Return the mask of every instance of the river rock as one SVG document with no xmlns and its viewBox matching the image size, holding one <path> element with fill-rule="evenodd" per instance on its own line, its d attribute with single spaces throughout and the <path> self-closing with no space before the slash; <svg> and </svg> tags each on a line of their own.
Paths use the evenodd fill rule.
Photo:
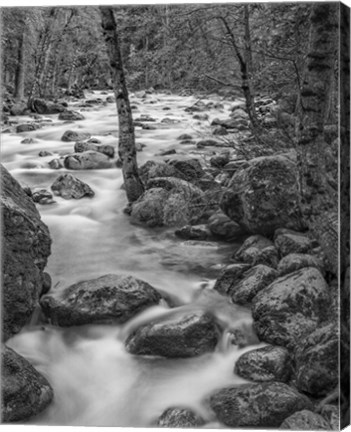
<svg viewBox="0 0 351 432">
<path fill-rule="evenodd" d="M 276 268 L 279 260 L 278 256 L 278 252 L 273 243 L 268 239 L 260 235 L 255 235 L 247 238 L 235 255 L 235 259 L 252 265 L 263 264 Z"/>
<path fill-rule="evenodd" d="M 104 154 L 110 158 L 113 158 L 115 154 L 115 148 L 111 145 L 105 145 L 93 142 L 89 140 L 88 142 L 84 142 L 80 141 L 76 142 L 74 146 L 74 150 L 76 153 L 80 153 L 88 151 L 93 151 L 98 152 Z"/>
<path fill-rule="evenodd" d="M 281 155 L 260 157 L 250 160 L 249 167 L 237 171 L 232 178 L 228 190 L 224 192 L 220 205 L 222 209 L 230 218 L 244 227 L 248 232 L 266 235 L 272 235 L 277 228 L 286 227 L 300 231 L 303 227 L 299 206 L 299 197 L 297 176 L 295 163 L 287 157 Z"/>
<path fill-rule="evenodd" d="M 130 276 L 113 274 L 109 274 L 92 280 L 84 281 L 72 285 L 61 291 L 46 295 L 41 298 L 40 304 L 45 315 L 55 324 L 61 326 L 69 326 L 89 324 L 107 323 L 116 323 L 120 324 L 125 322 L 148 307 L 158 304 L 161 298 L 159 294 L 152 286 L 145 282 Z"/>
<path fill-rule="evenodd" d="M 209 218 L 208 223 L 208 227 L 213 234 L 223 240 L 228 240 L 228 241 L 237 239 L 243 236 L 245 233 L 240 225 L 239 225 L 233 221 L 221 211 L 215 213 Z"/>
<path fill-rule="evenodd" d="M 218 168 L 221 168 L 225 166 L 229 161 L 229 156 L 230 158 L 229 152 L 223 152 L 210 158 L 210 162 L 211 166 Z"/>
<path fill-rule="evenodd" d="M 181 173 L 181 179 L 192 182 L 203 177 L 205 173 L 198 159 L 192 158 L 173 158 L 168 162 L 170 166 L 174 167 L 177 171 Z"/>
<path fill-rule="evenodd" d="M 303 268 L 295 272 L 276 279 L 273 283 L 259 292 L 252 301 L 252 313 L 254 321 L 254 327 L 260 340 L 274 345 L 278 345 L 288 347 L 294 347 L 302 342 L 301 340 L 315 330 L 321 321 L 326 319 L 330 310 L 331 300 L 328 286 L 321 273 L 316 268 Z"/>
<path fill-rule="evenodd" d="M 177 137 L 177 140 L 183 141 L 186 140 L 191 140 L 194 138 L 191 135 L 187 134 L 181 134 L 181 135 Z"/>
<path fill-rule="evenodd" d="M 33 201 L 24 191 L 19 184 L 9 173 L 5 168 L 1 166 L 1 203 L 3 238 L 2 242 L 2 327 L 4 340 L 19 332 L 24 325 L 29 321 L 37 305 L 43 282 L 43 271 L 46 266 L 51 247 L 51 240 L 47 226 L 41 220 L 40 215 Z"/>
<path fill-rule="evenodd" d="M 1 406 L 2 418 L 2 422 L 17 422 L 27 420 L 43 411 L 49 405 L 53 398 L 53 391 L 47 380 L 24 358 L 8 347 L 3 346 L 1 355 L 2 363 L 2 377 L 1 381 L 2 399 Z"/>
<path fill-rule="evenodd" d="M 42 189 L 32 193 L 32 198 L 35 203 L 41 204 L 43 205 L 47 204 L 51 204 L 55 202 L 53 199 L 53 195 L 48 191 L 46 189 Z"/>
<path fill-rule="evenodd" d="M 146 184 L 150 179 L 158 177 L 174 177 L 181 178 L 181 175 L 176 168 L 164 162 L 161 162 L 149 160 L 139 168 L 139 175 L 143 183 Z"/>
<path fill-rule="evenodd" d="M 140 223 L 150 227 L 163 226 L 164 224 L 164 204 L 167 199 L 169 195 L 167 191 L 161 188 L 153 188 L 144 192 L 142 196 L 132 205 L 131 218 L 132 222 L 136 223 Z"/>
<path fill-rule="evenodd" d="M 40 126 L 38 124 L 32 123 L 25 123 L 16 126 L 16 133 L 28 132 L 38 130 Z"/>
<path fill-rule="evenodd" d="M 336 324 L 329 324 L 316 330 L 301 341 L 297 348 L 295 356 L 296 368 L 296 385 L 299 390 L 314 396 L 324 396 L 333 390 L 338 384 L 339 373 L 338 368 L 338 329 Z"/>
<path fill-rule="evenodd" d="M 52 155 L 54 154 L 48 151 L 43 150 L 39 152 L 38 155 L 40 157 L 54 156 Z"/>
<path fill-rule="evenodd" d="M 66 130 L 61 138 L 61 140 L 65 142 L 78 141 L 83 141 L 90 138 L 91 137 L 90 133 L 84 132 L 80 132 L 69 130 Z"/>
<path fill-rule="evenodd" d="M 309 399 L 284 383 L 274 382 L 269 383 L 251 384 L 246 384 L 236 387 L 223 388 L 210 397 L 210 405 L 216 414 L 218 419 L 227 426 L 233 428 L 243 427 L 258 428 L 278 428 L 284 420 L 295 412 L 305 409 L 310 409 L 312 405 Z"/>
<path fill-rule="evenodd" d="M 90 187 L 90 186 L 79 179 L 70 174 L 62 174 L 55 180 L 51 187 L 55 195 L 60 196 L 65 199 L 80 199 L 86 196 L 90 198 L 95 195 L 94 191 Z"/>
<path fill-rule="evenodd" d="M 240 280 L 236 280 L 232 286 L 230 290 L 230 296 L 233 302 L 239 304 L 244 305 L 251 302 L 256 295 L 263 289 L 275 280 L 278 276 L 278 272 L 272 268 L 262 264 L 259 264 L 245 271 L 240 278 Z"/>
<path fill-rule="evenodd" d="M 313 412 L 309 410 L 304 410 L 296 412 L 284 420 L 282 424 L 280 425 L 280 429 L 300 430 L 302 431 L 309 430 L 313 431 L 322 430 L 331 430 L 330 424 L 319 414 Z"/>
<path fill-rule="evenodd" d="M 24 101 L 18 101 L 13 104 L 10 109 L 10 114 L 14 116 L 18 116 L 26 114 L 26 113 L 28 109 L 27 103 Z"/>
<path fill-rule="evenodd" d="M 271 381 L 288 382 L 290 378 L 292 370 L 290 355 L 287 349 L 283 347 L 271 346 L 267 346 L 247 352 L 240 356 L 235 365 L 234 372 L 241 377 L 253 381 L 260 382 Z"/>
<path fill-rule="evenodd" d="M 56 169 L 54 170 L 60 169 L 64 167 L 64 163 L 62 159 L 61 159 L 56 158 L 49 161 L 48 164 L 51 169 Z"/>
<path fill-rule="evenodd" d="M 305 253 L 310 252 L 313 248 L 317 246 L 316 241 L 311 239 L 306 235 L 289 229 L 280 228 L 275 231 L 274 236 L 274 241 L 275 245 L 279 252 L 282 257 L 292 253 Z"/>
<path fill-rule="evenodd" d="M 56 103 L 43 100 L 44 99 L 35 98 L 31 103 L 31 109 L 35 112 L 39 114 L 55 114 L 63 112 L 66 108 L 61 104 Z"/>
<path fill-rule="evenodd" d="M 61 112 L 58 117 L 59 120 L 71 121 L 84 120 L 85 118 L 82 114 L 76 111 L 70 110 L 66 110 L 62 112 Z"/>
<path fill-rule="evenodd" d="M 215 146 L 216 147 L 221 146 L 225 146 L 224 143 L 219 142 L 218 140 L 210 139 L 202 139 L 196 143 L 196 147 L 199 148 Z"/>
<path fill-rule="evenodd" d="M 163 321 L 154 321 L 149 324 L 140 327 L 129 336 L 126 341 L 126 348 L 131 354 L 161 356 L 171 358 L 184 358 L 197 356 L 214 350 L 217 344 L 219 337 L 219 333 L 214 318 L 210 315 L 206 313 L 193 311 L 187 314 Z"/>
<path fill-rule="evenodd" d="M 306 254 L 294 253 L 285 256 L 279 261 L 277 269 L 278 273 L 282 276 L 286 274 L 291 273 L 302 268 L 308 267 L 312 267 L 317 268 L 323 275 L 324 271 L 324 265 L 322 260 L 318 257 Z"/>
<path fill-rule="evenodd" d="M 220 125 L 216 126 L 215 126 L 212 131 L 212 134 L 215 135 L 221 136 L 226 135 L 228 134 L 227 130 L 224 126 Z"/>
<path fill-rule="evenodd" d="M 202 426 L 204 424 L 204 420 L 194 412 L 190 409 L 174 407 L 175 408 L 169 408 L 162 413 L 157 422 L 157 427 L 176 428 L 194 428 Z"/>
<path fill-rule="evenodd" d="M 248 264 L 233 264 L 228 266 L 222 271 L 215 284 L 213 289 L 221 294 L 230 296 L 231 293 L 236 284 L 242 279 L 243 275 L 251 266 Z"/>
<path fill-rule="evenodd" d="M 190 226 L 192 225 L 187 225 L 176 230 L 175 233 L 176 236 L 182 239 L 189 240 L 206 240 L 210 238 L 211 238 L 211 233 L 207 227 L 206 225 L 202 224 L 203 225 L 198 225 Z"/>
<path fill-rule="evenodd" d="M 64 164 L 65 168 L 73 170 L 98 169 L 102 169 L 111 168 L 112 164 L 109 159 L 109 157 L 104 154 L 98 152 L 92 151 L 88 151 L 80 153 L 74 153 L 66 156 L 64 160 Z"/>
</svg>

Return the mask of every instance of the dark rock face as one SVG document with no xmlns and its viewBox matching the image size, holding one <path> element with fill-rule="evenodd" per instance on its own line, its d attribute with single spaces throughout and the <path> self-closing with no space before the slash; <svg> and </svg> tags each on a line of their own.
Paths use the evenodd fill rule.
<svg viewBox="0 0 351 432">
<path fill-rule="evenodd" d="M 252 265 L 263 264 L 276 268 L 278 264 L 279 259 L 277 250 L 272 242 L 268 239 L 260 235 L 255 235 L 247 238 L 241 247 L 235 255 L 235 259 Z"/>
<path fill-rule="evenodd" d="M 273 346 L 267 346 L 247 352 L 240 356 L 235 365 L 234 372 L 241 377 L 250 380 L 259 382 L 270 381 L 288 382 L 292 371 L 290 355 L 286 348 Z"/>
<path fill-rule="evenodd" d="M 85 132 L 80 132 L 69 130 L 66 130 L 61 138 L 61 140 L 65 142 L 78 141 L 83 141 L 90 138 L 91 136 L 89 133 Z"/>
<path fill-rule="evenodd" d="M 294 389 L 283 383 L 271 382 L 270 383 L 254 384 L 247 384 L 237 387 L 232 387 L 221 389 L 210 398 L 210 405 L 216 414 L 218 419 L 227 426 L 234 428 L 237 427 L 268 427 L 275 428 L 279 427 L 284 420 L 295 412 L 311 408 L 312 404 L 307 397 L 299 393 Z"/>
<path fill-rule="evenodd" d="M 115 154 L 115 148 L 111 145 L 105 145 L 89 141 L 87 142 L 86 142 L 79 141 L 75 143 L 74 150 L 76 153 L 80 153 L 88 151 L 93 151 L 101 153 L 109 157 L 109 158 L 113 158 Z"/>
<path fill-rule="evenodd" d="M 51 102 L 46 101 L 42 99 L 34 99 L 32 102 L 32 110 L 37 113 L 40 114 L 55 114 L 63 112 L 66 108 L 61 104 L 59 104 Z"/>
<path fill-rule="evenodd" d="M 179 172 L 181 173 L 181 178 L 187 181 L 191 182 L 201 178 L 205 175 L 205 173 L 198 159 L 193 158 L 181 159 L 176 158 L 169 161 L 169 165 L 175 168 Z"/>
<path fill-rule="evenodd" d="M 320 272 L 314 268 L 304 268 L 295 272 L 279 278 L 258 293 L 253 300 L 252 305 L 252 313 L 254 321 L 254 327 L 260 340 L 271 344 L 289 347 L 293 347 L 301 343 L 302 338 L 314 331 L 319 323 L 326 319 L 330 310 L 331 300 L 328 286 Z"/>
<path fill-rule="evenodd" d="M 319 414 L 313 412 L 309 410 L 304 410 L 296 412 L 284 420 L 279 429 L 301 430 L 305 431 L 306 430 L 316 431 L 319 430 L 331 430 L 330 424 Z"/>
<path fill-rule="evenodd" d="M 64 160 L 64 164 L 65 168 L 74 170 L 95 169 L 104 169 L 112 167 L 112 163 L 106 155 L 98 152 L 92 151 L 88 151 L 81 153 L 76 153 L 66 156 Z"/>
<path fill-rule="evenodd" d="M 95 195 L 94 191 L 90 187 L 90 186 L 79 179 L 70 174 L 63 174 L 58 177 L 54 182 L 51 187 L 55 195 L 60 196 L 65 199 L 80 199 L 86 196 L 91 198 Z"/>
<path fill-rule="evenodd" d="M 338 329 L 336 324 L 330 324 L 318 329 L 308 336 L 297 349 L 295 357 L 296 365 L 296 385 L 299 390 L 316 396 L 324 396 L 334 389 L 338 383 Z"/>
<path fill-rule="evenodd" d="M 1 355 L 2 361 L 2 372 L 1 381 L 2 399 L 1 403 L 2 421 L 6 423 L 26 420 L 38 414 L 42 411 L 49 405 L 53 398 L 53 391 L 47 380 L 38 372 L 33 367 L 27 360 L 8 347 L 3 346 Z"/>
<path fill-rule="evenodd" d="M 156 304 L 160 301 L 161 297 L 155 289 L 147 283 L 131 276 L 109 274 L 96 279 L 76 283 L 62 291 L 56 293 L 43 296 L 40 301 L 41 306 L 45 314 L 54 323 L 61 326 L 81 325 L 95 323 L 123 323 L 146 308 Z"/>
<path fill-rule="evenodd" d="M 196 225 L 194 226 L 188 225 L 185 226 L 175 231 L 175 235 L 180 238 L 187 240 L 206 240 L 210 238 L 211 234 L 209 230 L 207 229 L 206 225 Z"/>
<path fill-rule="evenodd" d="M 285 227 L 301 230 L 302 224 L 299 210 L 299 197 L 295 163 L 286 157 L 280 155 L 274 156 L 259 157 L 251 160 L 248 167 L 235 173 L 230 183 L 228 190 L 224 193 L 220 204 L 223 211 L 233 220 L 241 225 L 249 232 L 270 235 L 278 228 Z"/>
<path fill-rule="evenodd" d="M 85 118 L 82 114 L 76 111 L 68 110 L 64 110 L 66 111 L 61 112 L 58 117 L 59 120 L 71 121 L 84 120 Z"/>
<path fill-rule="evenodd" d="M 200 312 L 192 312 L 188 314 L 176 317 L 172 320 L 157 322 L 153 322 L 145 326 L 140 327 L 127 338 L 126 347 L 131 354 L 161 356 L 171 358 L 184 358 L 197 356 L 209 352 L 213 351 L 218 342 L 219 334 L 216 323 L 211 315 Z"/>
<path fill-rule="evenodd" d="M 37 305 L 43 282 L 43 271 L 46 265 L 48 256 L 50 255 L 51 241 L 47 226 L 43 223 L 33 201 L 23 190 L 19 184 L 4 167 L 1 167 L 1 203 L 3 236 L 2 243 L 2 309 L 3 331 L 4 340 L 19 332 L 28 321 Z"/>
<path fill-rule="evenodd" d="M 33 192 L 32 197 L 33 201 L 36 203 L 44 205 L 45 204 L 51 204 L 55 202 L 53 199 L 53 195 L 48 191 L 44 189 L 41 189 L 41 190 Z"/>
<path fill-rule="evenodd" d="M 190 409 L 182 408 L 178 408 L 170 408 L 164 411 L 157 421 L 157 426 L 161 427 L 172 428 L 194 428 L 202 426 L 204 424 L 204 420 Z"/>
<path fill-rule="evenodd" d="M 279 261 L 277 269 L 278 273 L 282 276 L 286 274 L 291 273 L 302 268 L 311 267 L 317 268 L 322 274 L 324 271 L 324 265 L 322 261 L 317 257 L 311 255 L 305 254 L 296 253 L 292 253 L 285 256 Z"/>
<path fill-rule="evenodd" d="M 263 264 L 260 264 L 247 270 L 235 282 L 232 286 L 230 291 L 230 295 L 233 302 L 239 304 L 245 304 L 250 303 L 253 299 L 258 293 L 272 282 L 278 277 L 277 271 Z"/>
<path fill-rule="evenodd" d="M 21 124 L 17 126 L 16 127 L 16 133 L 28 132 L 37 130 L 39 127 L 40 126 L 34 123 L 23 123 L 25 124 Z"/>
<path fill-rule="evenodd" d="M 245 233 L 241 227 L 222 212 L 217 212 L 210 217 L 208 221 L 208 226 L 211 232 L 216 236 L 224 240 L 233 240 L 242 237 Z"/>
<path fill-rule="evenodd" d="M 281 256 L 285 256 L 292 253 L 306 253 L 312 250 L 316 246 L 317 246 L 316 242 L 304 234 L 287 229 L 279 229 L 275 231 L 274 237 L 274 241 L 275 245 L 279 252 Z"/>
</svg>

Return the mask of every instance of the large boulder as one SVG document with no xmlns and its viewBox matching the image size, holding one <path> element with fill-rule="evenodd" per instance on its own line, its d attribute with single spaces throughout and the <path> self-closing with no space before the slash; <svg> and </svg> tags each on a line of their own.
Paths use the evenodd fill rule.
<svg viewBox="0 0 351 432">
<path fill-rule="evenodd" d="M 181 175 L 181 178 L 187 181 L 192 182 L 196 181 L 205 175 L 205 173 L 199 160 L 194 158 L 173 158 L 168 162 L 170 166 L 174 167 Z"/>
<path fill-rule="evenodd" d="M 318 269 L 322 274 L 324 271 L 324 264 L 322 260 L 315 256 L 310 255 L 306 254 L 296 253 L 292 253 L 285 256 L 279 261 L 278 265 L 277 270 L 280 276 L 290 273 L 294 272 L 302 268 L 309 267 L 313 267 Z"/>
<path fill-rule="evenodd" d="M 201 426 L 204 424 L 204 420 L 194 412 L 190 409 L 174 407 L 175 408 L 169 408 L 162 413 L 157 422 L 157 427 L 176 428 L 196 428 Z"/>
<path fill-rule="evenodd" d="M 34 123 L 24 123 L 16 126 L 16 133 L 29 132 L 34 131 L 40 128 L 40 127 L 38 124 Z"/>
<path fill-rule="evenodd" d="M 278 428 L 284 420 L 295 412 L 312 408 L 312 404 L 307 397 L 301 394 L 291 387 L 284 383 L 272 382 L 267 383 L 247 384 L 236 387 L 223 388 L 211 396 L 210 401 L 211 407 L 216 414 L 218 419 L 227 426 L 233 428 L 243 427 L 258 428 Z"/>
<path fill-rule="evenodd" d="M 290 378 L 292 370 L 292 364 L 289 352 L 286 348 L 268 345 L 262 348 L 255 349 L 245 353 L 240 356 L 235 365 L 234 372 L 241 377 L 250 380 L 258 382 L 273 381 L 288 382 Z"/>
<path fill-rule="evenodd" d="M 313 248 L 317 246 L 316 241 L 310 238 L 306 235 L 302 233 L 287 229 L 282 228 L 275 230 L 274 237 L 274 241 L 275 245 L 279 252 L 282 257 L 292 253 L 306 253 L 310 252 Z"/>
<path fill-rule="evenodd" d="M 101 144 L 93 142 L 88 141 L 88 142 L 81 141 L 77 141 L 74 146 L 74 150 L 76 153 L 80 153 L 88 151 L 93 151 L 98 152 L 104 154 L 110 158 L 113 158 L 115 154 L 115 150 L 114 146 L 105 144 Z"/>
<path fill-rule="evenodd" d="M 4 167 L 1 167 L 1 198 L 2 230 L 3 234 L 2 241 L 2 325 L 4 340 L 17 333 L 30 319 L 34 310 L 37 306 L 43 283 L 43 273 L 51 248 L 51 240 L 47 226 L 43 223 L 33 201 L 24 191 L 19 184 Z"/>
<path fill-rule="evenodd" d="M 70 286 L 63 290 L 46 295 L 41 298 L 40 304 L 45 315 L 50 319 L 52 323 L 62 326 L 68 326 L 89 324 L 96 323 L 123 323 L 148 307 L 159 303 L 161 297 L 157 291 L 148 283 L 130 276 L 109 274 L 93 280 L 83 281 Z"/>
<path fill-rule="evenodd" d="M 159 177 L 176 177 L 181 178 L 180 173 L 172 166 L 164 162 L 161 162 L 149 160 L 139 168 L 139 175 L 144 184 L 145 184 L 151 179 Z"/>
<path fill-rule="evenodd" d="M 98 169 L 112 168 L 113 164 L 110 160 L 109 157 L 102 153 L 97 152 L 93 151 L 87 151 L 80 153 L 74 153 L 66 156 L 64 160 L 64 164 L 65 168 L 73 170 Z"/>
<path fill-rule="evenodd" d="M 275 345 L 279 345 L 288 347 L 294 347 L 299 344 L 304 337 L 314 331 L 321 322 L 327 318 L 330 310 L 331 303 L 331 299 L 328 286 L 321 273 L 316 268 L 304 268 L 277 279 L 271 284 L 259 292 L 254 298 L 252 304 L 252 313 L 254 321 L 254 327 L 260 340 Z"/>
<path fill-rule="evenodd" d="M 279 260 L 278 256 L 278 252 L 273 243 L 268 239 L 260 235 L 254 235 L 256 236 L 251 236 L 245 240 L 240 249 L 236 252 L 235 257 L 236 260 L 247 263 L 251 265 L 264 264 L 276 268 Z"/>
<path fill-rule="evenodd" d="M 91 198 L 95 195 L 94 191 L 90 187 L 90 186 L 79 179 L 70 174 L 63 174 L 56 178 L 56 179 L 52 185 L 51 188 L 55 195 L 60 196 L 65 199 L 80 199 L 86 196 Z"/>
<path fill-rule="evenodd" d="M 206 207 L 206 199 L 203 192 L 196 186 L 184 180 L 172 177 L 157 177 L 148 181 L 147 185 L 147 189 L 139 199 L 133 203 L 131 213 L 133 223 L 140 223 L 151 227 L 156 226 L 179 226 L 197 223 Z"/>
<path fill-rule="evenodd" d="M 66 107 L 65 107 L 61 104 L 43 100 L 44 99 L 41 99 L 37 98 L 32 100 L 31 105 L 31 110 L 39 114 L 56 114 L 65 111 Z"/>
<path fill-rule="evenodd" d="M 314 396 L 324 396 L 337 387 L 339 378 L 338 365 L 338 353 L 339 337 L 337 325 L 330 324 L 316 330 L 301 342 L 297 349 L 295 354 L 296 370 L 296 385 L 299 390 Z"/>
<path fill-rule="evenodd" d="M 303 431 L 332 430 L 330 423 L 319 414 L 313 412 L 309 410 L 303 410 L 296 412 L 287 418 L 286 418 L 280 426 L 280 429 L 299 430 Z"/>
<path fill-rule="evenodd" d="M 90 138 L 91 137 L 90 133 L 84 132 L 80 132 L 69 130 L 66 130 L 61 138 L 62 141 L 67 142 L 83 141 Z"/>
<path fill-rule="evenodd" d="M 59 120 L 71 121 L 84 120 L 85 118 L 82 114 L 76 111 L 70 110 L 66 110 L 62 112 L 61 112 L 58 117 Z"/>
<path fill-rule="evenodd" d="M 126 341 L 126 348 L 131 354 L 161 356 L 169 358 L 184 358 L 197 356 L 214 350 L 219 339 L 219 332 L 213 316 L 206 313 L 193 311 L 186 314 L 176 315 L 172 318 L 161 321 L 154 321 L 144 326 L 139 327 L 130 335 Z"/>
<path fill-rule="evenodd" d="M 284 227 L 299 230 L 303 227 L 299 206 L 299 197 L 297 176 L 295 163 L 290 159 L 282 155 L 259 157 L 251 160 L 248 167 L 238 171 L 234 174 L 227 190 L 223 195 L 220 205 L 222 209 L 230 218 L 244 227 L 248 232 L 266 235 L 272 235 L 277 228 Z"/>
<path fill-rule="evenodd" d="M 2 369 L 1 380 L 1 389 L 2 397 L 1 404 L 2 422 L 19 422 L 30 418 L 40 413 L 49 405 L 53 398 L 53 391 L 47 380 L 24 358 L 8 347 L 3 346 L 1 356 Z"/>
<path fill-rule="evenodd" d="M 229 295 L 234 303 L 245 305 L 245 304 L 250 303 L 257 294 L 276 279 L 278 275 L 277 271 L 272 268 L 262 264 L 260 264 L 250 268 L 241 267 L 242 271 L 232 271 L 235 269 L 240 270 L 239 266 L 224 271 L 217 280 L 214 289 L 223 294 Z"/>
</svg>

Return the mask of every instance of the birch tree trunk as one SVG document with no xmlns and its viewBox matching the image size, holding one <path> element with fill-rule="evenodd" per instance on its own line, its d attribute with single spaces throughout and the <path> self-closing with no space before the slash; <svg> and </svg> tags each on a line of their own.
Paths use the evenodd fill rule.
<svg viewBox="0 0 351 432">
<path fill-rule="evenodd" d="M 119 41 L 116 21 L 114 17 L 112 8 L 100 6 L 100 10 L 102 29 L 109 57 L 113 84 L 118 114 L 119 126 L 119 147 L 118 151 L 122 164 L 122 170 L 127 196 L 129 203 L 136 201 L 144 191 L 144 187 L 139 177 L 136 156 L 134 128 L 127 88 L 126 85 Z"/>
</svg>

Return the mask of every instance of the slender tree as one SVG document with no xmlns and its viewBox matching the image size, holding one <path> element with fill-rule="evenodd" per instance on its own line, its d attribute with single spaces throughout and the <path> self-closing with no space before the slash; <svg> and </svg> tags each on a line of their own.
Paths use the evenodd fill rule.
<svg viewBox="0 0 351 432">
<path fill-rule="evenodd" d="M 100 10 L 103 33 L 109 57 L 118 114 L 119 126 L 119 156 L 122 162 L 122 169 L 128 201 L 131 203 L 137 200 L 145 190 L 139 177 L 136 156 L 135 138 L 133 122 L 124 72 L 116 21 L 111 7 L 100 6 Z"/>
</svg>

